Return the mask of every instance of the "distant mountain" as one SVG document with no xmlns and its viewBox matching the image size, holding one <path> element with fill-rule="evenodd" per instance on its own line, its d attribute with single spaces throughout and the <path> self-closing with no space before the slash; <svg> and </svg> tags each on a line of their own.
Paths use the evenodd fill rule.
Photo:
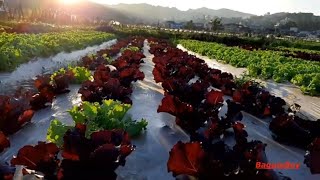
<svg viewBox="0 0 320 180">
<path fill-rule="evenodd" d="M 274 28 L 275 24 L 290 22 L 290 26 L 294 25 L 300 29 L 298 30 L 305 30 L 309 31 L 320 30 L 320 16 L 316 16 L 311 13 L 287 13 L 283 12 L 261 16 L 257 16 L 250 14 L 228 9 L 221 9 L 215 10 L 207 8 L 191 9 L 186 11 L 182 11 L 176 8 L 172 8 L 159 6 L 155 6 L 147 4 L 129 4 L 105 5 L 94 3 L 88 0 L 83 0 L 75 5 L 63 5 L 57 0 L 6 0 L 10 9 L 18 7 L 20 1 L 25 12 L 33 8 L 42 9 L 63 9 L 69 13 L 90 18 L 98 17 L 105 20 L 116 20 L 122 23 L 137 24 L 142 23 L 155 24 L 159 22 L 172 20 L 177 22 L 193 20 L 195 22 L 206 22 L 216 17 L 221 17 L 223 25 L 224 24 L 232 23 L 245 25 L 250 27 L 265 28 Z"/>
<path fill-rule="evenodd" d="M 255 15 L 227 9 L 221 9 L 215 10 L 206 8 L 192 9 L 186 11 L 182 11 L 176 8 L 172 8 L 159 6 L 155 6 L 142 3 L 144 4 L 125 4 L 111 5 L 107 6 L 110 7 L 121 12 L 139 19 L 143 19 L 149 21 L 164 21 L 168 20 L 181 21 L 190 21 L 188 20 L 200 21 L 206 17 L 207 18 L 221 17 L 228 18 L 236 17 L 237 18 L 247 18 Z"/>
<path fill-rule="evenodd" d="M 186 13 L 196 13 L 200 15 L 207 15 L 220 17 L 229 18 L 247 18 L 256 15 L 241 12 L 237 11 L 236 11 L 229 9 L 224 8 L 216 10 L 205 8 L 201 8 L 197 9 L 194 9 L 186 11 Z"/>
<path fill-rule="evenodd" d="M 274 28 L 274 25 L 279 24 L 285 25 L 290 23 L 290 24 L 291 28 L 292 26 L 296 27 L 300 30 L 305 31 L 311 31 L 320 30 L 320 16 L 317 16 L 312 13 L 290 13 L 280 12 L 282 13 L 277 13 L 268 15 L 251 17 L 250 19 L 246 19 L 245 21 L 241 21 L 241 23 L 249 26 L 256 25 L 266 28 Z"/>
<path fill-rule="evenodd" d="M 84 1 L 81 3 L 73 6 L 71 5 L 65 9 L 67 10 L 66 11 L 71 13 L 93 18 L 98 17 L 101 19 L 110 20 L 117 20 L 123 23 L 127 23 L 131 22 L 131 20 L 128 16 L 121 12 L 105 6 L 88 1 Z"/>
</svg>

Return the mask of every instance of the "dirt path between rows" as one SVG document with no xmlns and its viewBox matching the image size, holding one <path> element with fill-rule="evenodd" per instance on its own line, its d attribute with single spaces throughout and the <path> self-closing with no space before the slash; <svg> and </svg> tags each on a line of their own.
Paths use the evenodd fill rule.
<svg viewBox="0 0 320 180">
<path fill-rule="evenodd" d="M 133 139 L 132 143 L 138 147 L 127 159 L 126 166 L 117 168 L 118 179 L 125 180 L 174 180 L 173 176 L 167 172 L 167 162 L 169 158 L 169 152 L 173 146 L 175 144 L 180 140 L 185 142 L 189 141 L 189 137 L 177 126 L 175 124 L 174 117 L 166 113 L 157 113 L 157 109 L 163 97 L 163 88 L 154 81 L 154 77 L 152 71 L 154 67 L 154 63 L 152 61 L 153 55 L 149 53 L 149 43 L 145 42 L 143 50 L 145 57 L 144 62 L 139 69 L 145 73 L 145 80 L 134 83 L 133 92 L 131 98 L 133 102 L 133 105 L 129 112 L 134 119 L 139 119 L 144 118 L 148 120 L 148 124 L 147 131 L 137 139 Z"/>
</svg>

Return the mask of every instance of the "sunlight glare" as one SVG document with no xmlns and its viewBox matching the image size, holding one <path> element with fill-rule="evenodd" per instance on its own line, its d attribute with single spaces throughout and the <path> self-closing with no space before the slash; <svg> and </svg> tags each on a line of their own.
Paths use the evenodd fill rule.
<svg viewBox="0 0 320 180">
<path fill-rule="evenodd" d="M 74 4 L 79 2 L 81 0 L 59 0 L 64 4 Z"/>
</svg>

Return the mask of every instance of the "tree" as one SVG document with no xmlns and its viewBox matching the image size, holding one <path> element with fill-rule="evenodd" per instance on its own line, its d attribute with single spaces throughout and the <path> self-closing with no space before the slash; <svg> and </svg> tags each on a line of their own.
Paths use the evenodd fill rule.
<svg viewBox="0 0 320 180">
<path fill-rule="evenodd" d="M 192 20 L 191 20 L 187 22 L 185 26 L 186 29 L 191 29 L 189 30 L 195 29 L 195 26 Z"/>
<path fill-rule="evenodd" d="M 25 17 L 24 16 L 23 10 L 22 6 L 23 8 L 22 4 L 22 0 L 18 0 L 17 4 L 15 5 L 14 10 L 15 15 L 17 15 L 18 19 Z"/>
<path fill-rule="evenodd" d="M 282 24 L 280 24 L 280 28 L 285 29 L 290 29 L 292 27 L 297 27 L 297 24 L 293 21 L 290 20 Z"/>
<path fill-rule="evenodd" d="M 222 27 L 221 19 L 219 18 L 215 18 L 215 19 L 210 21 L 211 26 L 211 30 L 214 31 L 220 30 Z"/>
<path fill-rule="evenodd" d="M 3 8 L 4 10 L 5 4 L 4 0 L 0 0 L 0 8 Z"/>
<path fill-rule="evenodd" d="M 32 9 L 31 7 L 32 11 L 32 17 L 34 17 L 39 16 L 40 10 L 40 0 L 33 0 L 32 3 Z"/>
</svg>

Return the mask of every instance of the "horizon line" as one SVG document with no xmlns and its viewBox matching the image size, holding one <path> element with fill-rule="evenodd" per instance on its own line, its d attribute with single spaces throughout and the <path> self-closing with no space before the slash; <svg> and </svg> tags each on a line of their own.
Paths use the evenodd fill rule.
<svg viewBox="0 0 320 180">
<path fill-rule="evenodd" d="M 238 12 L 248 14 L 255 16 L 263 16 L 267 14 L 269 12 L 259 15 L 251 13 L 249 13 L 241 11 L 228 8 L 222 8 L 214 9 L 205 7 L 195 8 L 190 8 L 186 10 L 178 8 L 179 7 L 171 6 L 155 5 L 147 3 L 116 3 L 98 2 L 90 0 L 89 1 L 99 4 L 112 6 L 113 5 L 118 5 L 122 4 L 127 5 L 140 5 L 144 4 L 156 7 L 174 8 L 180 11 L 184 11 L 195 10 L 204 8 L 212 10 L 220 10 L 224 9 Z M 320 14 L 318 14 L 311 12 L 305 12 L 301 11 L 297 12 L 297 11 L 292 12 L 286 11 L 281 11 L 279 12 L 270 12 L 271 16 L 272 14 L 285 13 L 293 13 L 291 14 L 298 13 L 309 13 L 314 15 L 315 16 L 320 16 Z"/>
</svg>

